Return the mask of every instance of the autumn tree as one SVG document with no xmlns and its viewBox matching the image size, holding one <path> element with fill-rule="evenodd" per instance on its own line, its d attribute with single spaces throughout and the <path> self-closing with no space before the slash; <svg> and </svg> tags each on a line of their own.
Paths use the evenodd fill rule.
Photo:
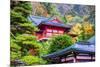
<svg viewBox="0 0 100 67">
<path fill-rule="evenodd" d="M 94 26 L 94 25 L 90 23 L 92 22 L 87 21 L 89 20 L 84 18 L 84 21 L 81 23 L 75 23 L 71 29 L 69 33 L 69 34 L 73 34 L 77 35 L 77 39 L 78 41 L 82 40 L 86 40 L 90 38 L 90 37 L 94 35 L 94 28 L 93 30 Z"/>
<path fill-rule="evenodd" d="M 74 24 L 70 31 L 70 33 L 78 35 L 82 33 L 81 27 L 82 29 L 82 27 L 80 23 L 75 23 L 77 24 Z"/>
<path fill-rule="evenodd" d="M 71 15 L 65 15 L 66 20 L 67 18 L 67 22 L 70 22 L 68 23 L 72 22 L 72 21 L 74 17 Z"/>
<path fill-rule="evenodd" d="M 95 31 L 94 27 L 94 23 L 93 25 L 88 19 L 88 17 L 86 17 L 85 16 L 84 21 L 82 24 L 82 31 L 83 29 L 82 35 L 83 39 L 87 39 L 86 40 L 88 39 L 95 34 L 94 29 Z"/>
</svg>

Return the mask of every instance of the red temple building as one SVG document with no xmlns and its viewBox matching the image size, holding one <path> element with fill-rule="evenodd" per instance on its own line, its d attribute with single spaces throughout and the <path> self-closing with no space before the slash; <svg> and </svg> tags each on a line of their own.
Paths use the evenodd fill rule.
<svg viewBox="0 0 100 67">
<path fill-rule="evenodd" d="M 54 17 L 50 18 L 43 17 L 37 16 L 30 16 L 28 19 L 32 21 L 36 26 L 38 26 L 39 30 L 40 31 L 36 32 L 35 36 L 36 35 L 38 40 L 41 41 L 42 40 L 46 40 L 53 36 L 58 35 L 60 35 L 68 33 L 69 29 L 70 31 L 71 25 L 66 25 L 58 19 Z"/>
</svg>

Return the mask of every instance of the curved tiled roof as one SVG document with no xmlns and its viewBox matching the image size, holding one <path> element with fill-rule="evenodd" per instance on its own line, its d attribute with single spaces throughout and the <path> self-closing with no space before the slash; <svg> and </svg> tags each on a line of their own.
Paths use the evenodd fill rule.
<svg viewBox="0 0 100 67">
<path fill-rule="evenodd" d="M 80 43 L 82 42 L 78 43 L 77 43 L 69 47 L 64 49 L 50 54 L 43 56 L 43 58 L 50 58 L 59 56 L 64 55 L 70 51 L 76 51 L 82 53 L 95 53 L 95 42 L 94 44 L 89 42 L 85 43 L 86 42 L 82 43 L 84 42 Z M 92 37 L 91 40 L 94 40 L 94 37 Z M 90 39 L 89 38 L 89 40 L 90 40 Z"/>
<path fill-rule="evenodd" d="M 42 24 L 55 26 L 61 27 L 70 28 L 70 25 L 66 25 L 63 23 L 59 21 L 58 22 L 58 23 L 50 20 L 52 20 L 55 18 L 50 18 L 37 16 L 29 16 L 28 19 L 33 22 L 36 26 L 38 26 Z"/>
</svg>

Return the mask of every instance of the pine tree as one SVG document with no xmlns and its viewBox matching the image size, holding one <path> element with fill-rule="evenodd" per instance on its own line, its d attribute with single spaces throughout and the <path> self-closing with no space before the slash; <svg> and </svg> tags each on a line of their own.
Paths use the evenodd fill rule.
<svg viewBox="0 0 100 67">
<path fill-rule="evenodd" d="M 28 59 L 26 57 L 28 56 L 29 58 L 31 54 L 30 53 L 30 49 L 32 49 L 34 54 L 33 59 L 34 58 L 35 59 L 34 55 L 35 56 L 38 56 L 38 57 L 35 58 L 40 58 L 39 57 L 39 49 L 41 48 L 40 43 L 37 42 L 36 37 L 31 34 L 33 34 L 39 29 L 33 25 L 32 22 L 29 21 L 27 17 L 31 14 L 32 8 L 31 4 L 30 2 L 22 1 L 11 1 L 11 10 L 10 14 L 11 12 L 10 18 L 11 16 L 11 29 L 10 33 L 11 37 L 10 38 L 10 46 L 11 50 L 10 55 L 11 53 L 10 59 L 11 57 L 11 62 L 17 60 L 15 59 L 19 59 L 19 60 L 23 58 L 24 56 L 24 59 Z M 33 60 L 29 62 L 34 62 L 33 65 L 35 62 L 35 60 Z M 36 63 L 40 62 L 39 63 L 41 64 L 41 62 L 39 61 L 37 62 Z M 29 64 L 31 63 L 27 63 L 25 64 Z M 30 58 L 27 60 L 28 61 Z M 11 64 L 12 66 L 12 63 Z"/>
</svg>

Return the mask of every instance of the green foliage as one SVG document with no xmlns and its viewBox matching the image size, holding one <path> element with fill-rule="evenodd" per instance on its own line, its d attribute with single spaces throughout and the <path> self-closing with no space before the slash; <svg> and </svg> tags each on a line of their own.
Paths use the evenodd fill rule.
<svg viewBox="0 0 100 67">
<path fill-rule="evenodd" d="M 47 55 L 49 52 L 50 45 L 48 41 L 47 42 L 43 42 L 41 43 L 41 47 L 39 51 L 40 53 L 39 52 L 40 56 L 42 56 Z"/>
<path fill-rule="evenodd" d="M 47 11 L 48 11 L 48 14 L 52 15 L 50 16 L 55 15 L 60 15 L 60 14 L 57 9 L 55 4 L 47 3 L 42 3 Z"/>
<path fill-rule="evenodd" d="M 61 16 L 61 19 L 66 25 L 68 21 L 67 20 L 65 16 Z"/>
<path fill-rule="evenodd" d="M 89 34 L 85 35 L 83 31 L 78 37 L 78 41 L 86 41 L 91 38 L 91 37 L 95 35 L 95 33 L 91 34 Z"/>
<path fill-rule="evenodd" d="M 21 57 L 21 50 L 20 52 L 21 47 L 18 45 L 17 44 L 15 39 L 11 38 L 10 41 L 10 48 L 11 52 L 10 53 L 11 57 L 10 55 L 11 61 L 12 61 L 16 59 Z"/>
<path fill-rule="evenodd" d="M 24 16 L 28 17 L 26 16 L 29 15 L 32 9 L 32 7 L 30 3 L 31 2 L 28 2 L 24 1 L 26 2 L 22 1 L 11 1 L 11 9 L 13 9 L 17 12 L 22 12 Z"/>
<path fill-rule="evenodd" d="M 26 2 L 16 1 L 11 1 L 11 16 L 10 14 L 11 18 L 11 32 L 15 35 L 18 33 L 22 34 L 23 33 L 33 33 L 33 31 L 37 31 L 38 29 L 31 23 L 33 22 L 30 22 L 27 18 L 30 14 L 32 10 L 32 7 L 30 2 Z M 18 31 L 17 32 L 17 33 L 14 32 Z"/>
<path fill-rule="evenodd" d="M 11 38 L 10 42 L 11 46 L 10 44 L 11 49 L 15 49 L 20 50 L 21 48 L 22 47 L 18 46 L 15 39 Z"/>
<path fill-rule="evenodd" d="M 11 33 L 10 44 L 10 49 L 11 47 L 10 51 L 11 49 L 10 55 L 11 55 L 10 57 L 11 61 L 15 61 L 14 60 L 23 58 L 28 55 L 29 55 L 29 49 L 33 49 L 36 50 L 37 55 L 38 55 L 40 47 L 41 47 L 40 44 L 41 43 L 38 43 L 35 37 L 36 36 L 31 35 L 35 33 L 33 32 L 38 30 L 38 28 L 32 24 L 33 23 L 29 21 L 27 17 L 30 15 L 32 9 L 31 4 L 30 2 L 15 1 L 11 1 L 11 16 L 10 14 L 11 18 L 11 30 L 10 35 Z M 32 62 L 34 62 L 41 61 L 36 57 L 32 57 L 33 58 Z M 29 59 L 31 60 L 31 57 L 30 57 L 26 57 L 26 59 L 30 58 Z M 28 63 L 31 64 L 31 62 Z M 28 61 L 30 60 L 28 60 L 26 60 Z"/>
<path fill-rule="evenodd" d="M 61 35 L 59 36 L 53 37 L 50 41 L 50 53 L 61 50 L 62 49 L 66 48 L 72 45 L 73 44 L 72 39 L 69 35 Z"/>
<path fill-rule="evenodd" d="M 83 18 L 79 16 L 75 15 L 77 16 L 74 16 L 73 20 L 71 22 L 77 23 L 82 22 L 83 22 Z"/>
<path fill-rule="evenodd" d="M 27 65 L 31 65 L 40 64 L 45 64 L 47 62 L 42 59 L 36 56 L 25 56 L 20 60 L 26 63 Z"/>
<path fill-rule="evenodd" d="M 21 58 L 21 52 L 19 51 L 13 52 L 15 51 L 11 51 L 10 54 L 11 56 L 10 57 L 11 61 L 13 61 L 17 59 Z"/>
<path fill-rule="evenodd" d="M 35 36 L 28 34 L 21 34 L 23 35 L 18 35 L 16 38 L 17 43 L 21 44 L 19 45 L 25 47 L 27 48 L 25 49 L 34 48 L 39 48 L 40 46 L 40 45 L 37 41 L 35 37 Z"/>
<path fill-rule="evenodd" d="M 21 55 L 23 56 L 28 54 L 29 49 L 35 49 L 36 51 L 37 56 L 39 54 L 39 50 L 41 47 L 40 43 L 38 43 L 35 37 L 35 36 L 28 34 L 23 34 L 21 35 L 17 35 L 16 38 L 16 42 L 21 48 L 22 46 L 21 51 L 22 52 Z"/>
</svg>

